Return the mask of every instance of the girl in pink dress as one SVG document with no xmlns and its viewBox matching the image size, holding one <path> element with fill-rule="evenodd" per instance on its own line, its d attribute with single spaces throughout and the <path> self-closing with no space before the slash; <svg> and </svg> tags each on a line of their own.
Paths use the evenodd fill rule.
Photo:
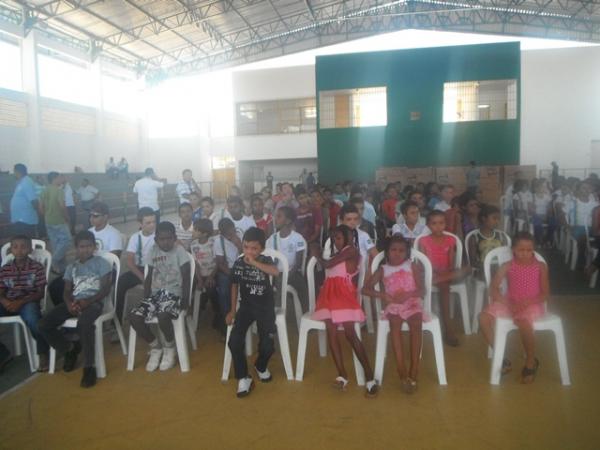
<svg viewBox="0 0 600 450">
<path fill-rule="evenodd" d="M 389 320 L 392 339 L 392 345 L 396 356 L 397 370 L 401 380 L 403 390 L 407 393 L 413 393 L 417 388 L 417 381 L 422 335 L 423 312 L 421 299 L 424 294 L 423 283 L 423 274 L 420 266 L 410 260 L 410 242 L 400 235 L 395 235 L 389 239 L 385 251 L 386 263 L 380 266 L 367 283 L 363 290 L 363 294 L 382 299 L 387 303 L 382 315 Z M 402 325 L 404 321 L 408 322 L 410 341 L 410 366 L 407 374 L 404 362 L 402 343 Z M 380 282 L 380 290 L 378 291 L 373 288 Z"/>
<path fill-rule="evenodd" d="M 418 241 L 419 248 L 428 258 L 432 264 L 433 272 L 433 284 L 438 288 L 440 300 L 440 309 L 442 322 L 444 330 L 444 341 L 447 345 L 454 346 L 458 346 L 459 342 L 454 332 L 449 313 L 450 291 L 450 284 L 465 277 L 470 272 L 470 268 L 467 266 L 456 269 L 454 266 L 456 247 L 456 243 L 454 237 L 444 234 L 446 223 L 445 213 L 434 209 L 427 217 L 427 225 L 432 234 L 423 237 Z"/>
<path fill-rule="evenodd" d="M 342 353 L 337 333 L 338 327 L 343 327 L 346 338 L 351 345 L 364 370 L 367 380 L 366 387 L 368 396 L 376 396 L 378 389 L 363 344 L 356 334 L 354 327 L 354 322 L 364 322 L 365 316 L 361 308 L 355 283 L 359 270 L 360 256 L 357 246 L 357 233 L 344 224 L 334 228 L 331 238 L 332 247 L 331 252 L 331 259 L 327 260 L 318 257 L 320 263 L 326 270 L 326 278 L 320 290 L 312 319 L 325 321 L 330 349 L 338 372 L 334 386 L 344 391 L 348 383 L 348 377 L 343 362 Z"/>
<path fill-rule="evenodd" d="M 491 347 L 494 343 L 494 333 L 493 328 L 496 317 L 513 318 L 514 324 L 518 327 L 526 354 L 526 361 L 521 373 L 521 383 L 528 384 L 534 381 L 540 363 L 535 356 L 535 344 L 533 322 L 545 314 L 545 303 L 549 294 L 549 280 L 547 266 L 536 259 L 534 251 L 534 238 L 529 232 L 520 232 L 514 237 L 512 247 L 513 259 L 500 267 L 494 276 L 490 286 L 490 291 L 493 302 L 484 309 L 480 317 L 480 325 L 486 340 Z M 502 374 L 509 373 L 512 367 L 511 362 L 504 358 L 502 366 Z M 507 294 L 502 293 L 501 286 L 505 278 L 507 283 Z"/>
</svg>

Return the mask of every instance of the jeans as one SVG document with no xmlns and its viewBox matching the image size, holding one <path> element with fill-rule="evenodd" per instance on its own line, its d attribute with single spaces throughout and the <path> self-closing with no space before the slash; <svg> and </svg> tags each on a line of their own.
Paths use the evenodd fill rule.
<svg viewBox="0 0 600 450">
<path fill-rule="evenodd" d="M 48 236 L 49 237 L 52 250 L 52 262 L 54 269 L 60 272 L 64 272 L 65 266 L 65 258 L 68 248 L 71 243 L 71 236 L 69 228 L 67 224 L 62 224 L 58 225 L 46 225 Z"/>
<path fill-rule="evenodd" d="M 231 280 L 230 276 L 222 272 L 217 272 L 216 281 L 217 281 L 216 286 L 218 297 L 219 306 L 223 319 L 224 319 L 229 312 L 231 308 Z"/>
<path fill-rule="evenodd" d="M 1 304 L 0 307 L 0 317 L 19 315 L 29 329 L 37 344 L 37 352 L 39 355 L 43 354 L 47 354 L 49 350 L 47 342 L 44 339 L 40 334 L 38 326 L 38 323 L 41 317 L 40 303 L 36 302 L 29 302 L 22 306 L 20 310 L 16 313 L 7 311 Z"/>
<path fill-rule="evenodd" d="M 274 352 L 274 338 L 276 331 L 274 305 L 272 304 L 258 307 L 251 304 L 250 305 L 242 303 L 237 312 L 228 345 L 231 352 L 236 379 L 242 379 L 248 375 L 248 371 L 245 350 L 245 338 L 248 328 L 256 320 L 259 337 L 258 354 L 255 364 L 258 371 L 263 372 L 267 369 L 267 365 L 270 358 Z"/>
<path fill-rule="evenodd" d="M 101 314 L 104 306 L 103 301 L 98 301 L 93 303 L 83 310 L 78 317 L 77 326 L 77 334 L 79 335 L 83 351 L 84 367 L 95 367 L 95 321 Z M 69 349 L 69 343 L 65 338 L 64 334 L 59 328 L 65 320 L 74 317 L 69 311 L 66 304 L 63 303 L 57 306 L 40 320 L 38 325 L 40 334 L 44 337 L 48 344 L 54 348 L 59 352 L 64 353 Z"/>
</svg>

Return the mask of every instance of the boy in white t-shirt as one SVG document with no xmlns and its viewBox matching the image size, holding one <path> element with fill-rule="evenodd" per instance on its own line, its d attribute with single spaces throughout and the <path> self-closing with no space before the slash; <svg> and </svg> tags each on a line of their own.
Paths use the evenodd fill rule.
<svg viewBox="0 0 600 450">
<path fill-rule="evenodd" d="M 123 247 L 123 243 L 121 233 L 115 228 L 108 223 L 109 217 L 109 208 L 104 202 L 96 202 L 91 206 L 90 217 L 90 222 L 92 226 L 89 230 L 95 235 L 97 250 L 111 252 L 120 258 Z"/>
<path fill-rule="evenodd" d="M 128 290 L 144 282 L 144 267 L 148 261 L 148 256 L 155 242 L 156 217 L 154 211 L 150 208 L 141 208 L 138 212 L 137 218 L 140 225 L 140 230 L 132 235 L 129 240 L 125 253 L 127 266 L 129 271 L 122 274 L 119 278 L 117 296 L 116 313 L 118 318 L 122 323 L 125 297 Z"/>
<path fill-rule="evenodd" d="M 450 185 L 447 185 L 442 188 L 441 193 L 442 200 L 434 206 L 434 210 L 438 210 L 444 212 L 451 208 L 451 204 L 452 200 L 455 196 L 454 186 Z"/>
<path fill-rule="evenodd" d="M 235 226 L 232 220 L 228 218 L 224 218 L 220 220 L 218 229 L 221 234 L 214 238 L 214 253 L 217 266 L 216 283 L 220 311 L 219 324 L 220 330 L 224 335 L 226 330 L 224 321 L 230 309 L 231 269 L 242 251 L 242 243 L 241 239 L 236 232 Z"/>
<path fill-rule="evenodd" d="M 194 222 L 194 239 L 190 246 L 190 251 L 196 262 L 196 269 L 195 273 L 196 283 L 196 288 L 201 292 L 200 297 L 200 301 L 201 309 L 205 309 L 206 303 L 210 300 L 214 312 L 213 327 L 219 329 L 219 305 L 217 301 L 216 282 L 217 265 L 214 252 L 214 243 L 212 222 L 208 219 L 200 219 Z"/>
<path fill-rule="evenodd" d="M 297 292 L 304 311 L 308 311 L 308 294 L 306 282 L 302 272 L 303 253 L 307 251 L 307 244 L 303 236 L 293 229 L 296 218 L 296 214 L 293 208 L 288 206 L 282 206 L 276 210 L 274 222 L 277 232 L 270 236 L 266 243 L 266 248 L 270 248 L 279 251 L 285 255 L 289 265 L 288 282 Z M 278 289 L 280 289 L 281 283 L 281 278 L 278 278 L 277 283 Z M 278 264 L 280 273 L 283 267 Z"/>
<path fill-rule="evenodd" d="M 194 228 L 192 219 L 193 211 L 192 207 L 190 203 L 181 203 L 178 208 L 179 216 L 180 220 L 176 227 L 176 232 L 178 243 L 182 245 L 186 251 L 190 252 L 190 247 L 193 237 Z"/>
<path fill-rule="evenodd" d="M 244 215 L 244 204 L 241 197 L 231 196 L 227 199 L 227 208 L 213 214 L 213 225 L 215 228 L 219 228 L 220 219 L 227 218 L 231 219 L 233 223 L 239 238 L 242 239 L 245 231 L 252 227 L 256 227 L 256 223 L 252 217 Z"/>
</svg>

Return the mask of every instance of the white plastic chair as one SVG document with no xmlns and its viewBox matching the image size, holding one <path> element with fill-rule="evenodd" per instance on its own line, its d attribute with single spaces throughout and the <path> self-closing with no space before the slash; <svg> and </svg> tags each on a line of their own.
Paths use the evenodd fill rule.
<svg viewBox="0 0 600 450">
<path fill-rule="evenodd" d="M 307 267 L 307 275 L 309 298 L 309 311 L 302 316 L 299 334 L 295 381 L 303 381 L 308 333 L 311 330 L 318 330 L 319 334 L 319 352 L 321 357 L 326 357 L 327 345 L 326 326 L 324 321 L 312 319 L 312 315 L 315 309 L 316 304 L 315 269 L 317 262 L 316 258 L 312 257 L 309 261 Z M 358 284 L 357 291 L 357 299 L 360 304 L 362 297 L 361 292 L 365 279 L 367 262 L 361 258 Z M 365 382 L 364 370 L 361 363 L 353 352 L 353 358 L 356 378 L 358 385 L 363 386 Z M 361 330 L 360 323 L 355 322 L 355 331 L 359 339 L 361 339 Z"/>
<path fill-rule="evenodd" d="M 556 315 L 547 312 L 544 316 L 533 322 L 534 331 L 550 331 L 554 333 L 562 383 L 564 385 L 571 385 L 570 380 L 562 320 Z M 500 383 L 502 363 L 505 351 L 507 336 L 509 332 L 518 329 L 511 318 L 497 318 L 495 321 L 495 329 L 494 346 L 492 354 L 492 362 L 490 374 L 490 384 L 497 385 Z M 492 279 L 491 270 L 491 265 L 495 262 L 499 265 L 506 263 L 512 259 L 512 251 L 510 247 L 500 247 L 489 252 L 484 261 L 484 270 L 486 282 L 488 289 Z M 537 260 L 545 264 L 547 263 L 542 256 L 536 252 L 535 256 Z"/>
<path fill-rule="evenodd" d="M 10 242 L 7 242 L 1 247 L 0 252 L 1 257 L 3 264 L 9 254 L 10 250 Z M 31 239 L 32 243 L 32 248 L 33 250 L 38 249 L 46 250 L 46 242 L 42 240 L 38 239 Z"/>
<path fill-rule="evenodd" d="M 468 299 L 468 293 L 466 280 L 455 283 L 450 284 L 450 293 L 458 296 L 461 305 L 461 309 L 464 332 L 467 336 L 471 334 L 471 329 Z M 455 241 L 456 249 L 455 254 L 454 269 L 460 269 L 462 265 L 463 245 L 459 237 L 451 233 L 444 231 L 444 235 L 451 236 Z M 419 242 L 425 235 L 419 235 L 414 242 L 414 248 L 419 250 Z M 438 293 L 437 287 L 433 285 L 432 292 L 434 293 Z M 453 303 L 450 304 L 451 318 L 453 315 Z"/>
<path fill-rule="evenodd" d="M 37 355 L 37 347 L 36 342 L 27 326 L 19 315 L 0 317 L 0 325 L 7 324 L 13 324 L 14 354 L 19 357 L 22 353 L 21 338 L 19 332 L 19 326 L 22 330 L 28 356 L 28 360 L 31 372 L 36 372 L 39 363 Z M 34 260 L 38 262 L 44 266 L 46 279 L 49 277 L 52 259 L 50 252 L 44 249 L 35 248 L 29 256 Z M 48 284 L 47 282 L 44 289 L 44 295 L 40 302 L 40 308 L 43 315 L 46 307 Z M 12 261 L 14 258 L 12 254 L 8 254 L 2 260 L 2 266 Z"/>
<path fill-rule="evenodd" d="M 500 198 L 500 205 L 502 212 L 503 226 L 503 230 L 507 235 L 511 229 L 513 224 L 512 223 L 510 214 L 507 214 L 507 211 L 512 211 L 512 207 L 509 208 L 509 206 L 506 201 L 506 197 L 507 196 L 503 195 Z"/>
<path fill-rule="evenodd" d="M 115 272 L 116 278 L 112 290 L 103 301 L 103 313 L 95 320 L 95 364 L 98 378 L 102 378 L 106 377 L 106 368 L 104 355 L 103 326 L 105 322 L 113 321 L 118 334 L 123 354 L 127 356 L 127 350 L 124 337 L 120 323 L 115 313 L 117 289 L 118 289 L 118 280 L 120 273 L 120 261 L 118 257 L 112 253 L 108 252 L 98 252 L 97 255 L 105 259 L 111 266 Z M 49 374 L 54 374 L 56 361 L 56 350 L 50 346 Z M 78 318 L 69 318 L 60 326 L 66 328 L 77 328 Z"/>
<path fill-rule="evenodd" d="M 472 277 L 474 291 L 475 293 L 475 301 L 473 315 L 472 330 L 473 334 L 478 332 L 479 324 L 479 315 L 482 310 L 487 287 L 485 282 L 474 277 Z M 469 242 L 476 234 L 478 231 L 477 229 L 468 233 L 465 239 L 466 254 L 468 263 L 471 264 L 471 256 L 469 253 L 470 247 Z M 498 234 L 499 232 L 509 248 L 512 246 L 512 240 L 506 233 L 500 230 L 495 230 Z"/>
<path fill-rule="evenodd" d="M 181 310 L 178 317 L 172 320 L 177 353 L 181 372 L 188 372 L 190 368 L 189 354 L 186 335 L 186 326 L 189 334 L 193 349 L 197 348 L 195 332 L 191 315 L 186 314 L 187 310 Z M 129 336 L 129 348 L 127 366 L 127 370 L 130 371 L 134 369 L 137 332 L 130 325 Z M 192 289 L 195 272 L 195 261 L 192 255 L 188 253 L 190 265 L 190 284 L 189 291 L 188 308 L 192 308 L 194 295 Z M 149 324 L 158 324 L 158 318 L 145 321 Z M 149 269 L 146 265 L 145 270 L 146 277 Z"/>
<path fill-rule="evenodd" d="M 447 385 L 441 327 L 439 318 L 433 313 L 431 308 L 432 278 L 433 270 L 430 262 L 426 255 L 417 250 L 413 249 L 411 252 L 411 259 L 418 262 L 422 265 L 424 274 L 424 285 L 425 293 L 423 299 L 423 311 L 430 317 L 430 321 L 424 321 L 422 325 L 422 331 L 427 331 L 431 333 L 433 338 L 433 342 L 439 385 Z M 388 319 L 384 318 L 382 314 L 381 299 L 376 299 L 378 315 L 375 368 L 374 374 L 377 381 L 380 385 L 382 384 L 385 361 L 387 350 L 388 335 L 390 331 L 390 327 Z M 384 253 L 380 252 L 374 259 L 371 268 L 372 274 L 376 271 L 384 257 Z M 405 321 L 402 325 L 402 331 L 409 331 L 408 325 Z M 374 289 L 379 290 L 378 284 Z"/>
<path fill-rule="evenodd" d="M 263 255 L 279 260 L 282 265 L 282 273 L 281 306 L 275 308 L 275 322 L 277 329 L 280 350 L 286 374 L 288 380 L 294 380 L 287 329 L 286 318 L 286 308 L 287 292 L 286 288 L 288 281 L 288 275 L 289 267 L 287 259 L 281 252 L 270 248 L 263 251 Z M 221 380 L 224 382 L 228 380 L 231 367 L 232 357 L 228 344 L 233 325 L 228 325 L 225 347 L 223 368 Z M 253 326 L 248 328 L 246 336 L 246 354 L 250 357 L 252 344 L 252 336 Z"/>
</svg>

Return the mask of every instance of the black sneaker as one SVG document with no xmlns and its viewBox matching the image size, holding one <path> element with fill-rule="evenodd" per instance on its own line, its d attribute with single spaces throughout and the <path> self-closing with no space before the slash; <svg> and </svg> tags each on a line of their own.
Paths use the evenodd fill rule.
<svg viewBox="0 0 600 450">
<path fill-rule="evenodd" d="M 78 355 L 81 351 L 81 347 L 79 343 L 75 341 L 71 350 L 67 351 L 64 356 L 64 360 L 63 371 L 66 372 L 70 372 L 74 370 L 77 360 Z"/>
<path fill-rule="evenodd" d="M 83 370 L 83 374 L 80 385 L 81 387 L 86 388 L 93 387 L 96 383 L 97 378 L 96 371 L 95 367 L 85 367 Z"/>
</svg>

